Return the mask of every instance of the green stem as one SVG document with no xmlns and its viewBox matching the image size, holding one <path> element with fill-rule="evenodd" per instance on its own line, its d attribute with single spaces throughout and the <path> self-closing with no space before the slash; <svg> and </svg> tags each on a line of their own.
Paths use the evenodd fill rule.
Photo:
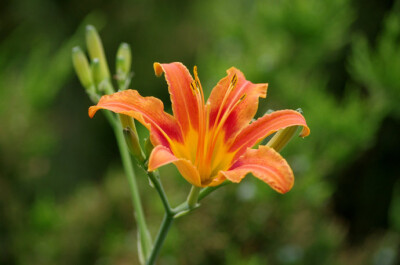
<svg viewBox="0 0 400 265">
<path fill-rule="evenodd" d="M 151 253 L 148 260 L 147 259 L 146 265 L 153 265 L 155 262 L 158 256 L 166 237 L 174 219 L 172 214 L 170 214 L 166 213 L 164 217 L 159 231 L 157 236 Z"/>
<path fill-rule="evenodd" d="M 177 207 L 173 209 L 171 208 L 166 195 L 162 186 L 161 182 L 155 174 L 154 172 L 150 172 L 146 171 L 155 188 L 159 194 L 163 204 L 166 213 L 164 217 L 149 257 L 145 265 L 153 265 L 157 258 L 162 247 L 169 230 L 172 224 L 174 219 L 184 215 L 188 213 L 194 209 L 199 201 L 218 188 L 230 183 L 227 181 L 218 186 L 214 187 L 209 187 L 202 189 L 200 187 L 192 186 L 191 190 L 188 197 L 187 201 L 183 203 Z"/>
<path fill-rule="evenodd" d="M 179 205 L 173 209 L 171 210 L 175 213 L 174 217 L 175 219 L 179 218 L 189 213 L 196 208 L 195 205 L 193 207 L 189 207 L 188 202 L 188 200 Z M 199 193 L 198 194 L 197 202 L 201 201 L 203 199 L 211 193 L 216 190 L 232 182 L 226 181 L 221 184 L 217 186 L 213 187 L 208 187 L 201 189 Z M 193 196 L 192 193 L 192 189 L 191 192 L 188 197 Z"/>
<path fill-rule="evenodd" d="M 232 182 L 228 181 L 226 181 L 217 186 L 211 187 L 207 187 L 201 190 L 199 195 L 198 200 L 200 201 L 214 191 Z"/>
<path fill-rule="evenodd" d="M 173 212 L 168 200 L 167 196 L 164 190 L 161 182 L 155 174 L 154 172 L 150 172 L 146 171 L 149 177 L 158 193 L 163 204 L 166 214 L 171 215 L 173 215 Z"/>
<path fill-rule="evenodd" d="M 190 209 L 194 208 L 197 204 L 198 203 L 198 199 L 201 188 L 193 185 L 188 196 L 187 201 L 188 208 Z"/>
<path fill-rule="evenodd" d="M 131 192 L 131 197 L 134 208 L 135 213 L 135 217 L 137 222 L 141 240 L 143 242 L 142 246 L 143 252 L 145 256 L 150 252 L 151 240 L 149 236 L 148 230 L 143 209 L 135 176 L 130 154 L 126 145 L 124 136 L 122 128 L 119 122 L 116 121 L 113 115 L 109 112 L 105 112 L 106 116 L 112 127 L 114 131 L 117 141 L 120 152 L 121 157 L 123 166 L 126 173 L 130 188 Z"/>
<path fill-rule="evenodd" d="M 148 259 L 145 265 L 153 265 L 155 262 L 159 254 L 164 242 L 170 228 L 173 222 L 174 217 L 175 213 L 171 207 L 168 200 L 167 196 L 162 185 L 162 183 L 156 173 L 157 172 L 150 172 L 145 169 L 145 164 L 141 163 L 140 164 L 147 174 L 154 187 L 158 193 L 163 205 L 165 211 L 165 215 L 156 238 L 152 249 Z"/>
</svg>

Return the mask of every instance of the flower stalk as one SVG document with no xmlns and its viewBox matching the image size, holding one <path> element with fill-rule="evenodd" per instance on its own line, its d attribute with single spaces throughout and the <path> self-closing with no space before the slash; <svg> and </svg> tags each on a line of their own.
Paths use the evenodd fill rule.
<svg viewBox="0 0 400 265">
<path fill-rule="evenodd" d="M 129 142 L 136 148 L 130 148 L 136 151 L 139 159 L 143 158 L 138 151 L 140 147 L 136 130 L 132 118 L 128 117 L 124 117 L 119 120 L 112 113 L 108 112 L 105 115 L 114 132 L 120 153 L 123 167 L 128 181 L 131 193 L 131 198 L 134 210 L 134 216 L 136 220 L 138 228 L 138 244 L 139 256 L 142 256 L 144 262 L 150 254 L 152 247 L 152 241 L 147 226 L 134 171 L 132 161 L 123 128 L 123 125 L 129 125 L 125 127 L 129 129 Z M 86 56 L 79 47 L 74 47 L 72 51 L 72 57 L 73 65 L 81 83 L 85 89 L 93 103 L 97 103 L 102 94 L 112 94 L 114 90 L 110 81 L 110 76 L 106 59 L 100 37 L 93 26 L 87 26 L 86 33 L 86 41 L 91 61 L 90 67 Z"/>
<path fill-rule="evenodd" d="M 152 245 L 151 240 L 150 234 L 149 234 L 142 205 L 138 187 L 132 163 L 128 149 L 123 132 L 121 124 L 118 122 L 111 122 L 117 141 L 125 173 L 126 173 L 131 192 L 131 197 L 134 209 L 134 215 L 136 219 L 140 236 L 140 248 L 143 253 L 143 256 L 146 257 L 149 255 L 151 246 Z M 109 121 L 111 119 L 108 117 Z"/>
<path fill-rule="evenodd" d="M 191 209 L 195 208 L 198 204 L 198 200 L 201 189 L 202 188 L 193 185 L 191 188 L 190 192 L 187 199 L 188 208 Z"/>
<path fill-rule="evenodd" d="M 146 263 L 146 265 L 151 265 L 155 264 L 155 262 L 158 256 L 164 242 L 171 226 L 174 220 L 173 215 L 166 213 L 163 219 L 161 224 L 160 229 L 157 235 L 153 249 Z"/>
</svg>

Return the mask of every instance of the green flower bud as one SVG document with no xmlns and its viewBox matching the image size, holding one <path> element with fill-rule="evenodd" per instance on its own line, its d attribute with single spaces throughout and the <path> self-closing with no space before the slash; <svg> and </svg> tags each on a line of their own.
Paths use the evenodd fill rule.
<svg viewBox="0 0 400 265">
<path fill-rule="evenodd" d="M 129 74 L 131 69 L 131 50 L 129 44 L 125 43 L 121 43 L 117 52 L 116 63 L 116 71 L 117 75 L 121 74 L 125 75 L 125 76 Z"/>
<path fill-rule="evenodd" d="M 266 145 L 272 148 L 273 148 L 278 152 L 279 152 L 284 148 L 297 132 L 298 128 L 302 126 L 291 126 L 278 131 L 270 140 Z M 301 108 L 297 108 L 296 111 L 302 114 L 303 112 Z M 273 112 L 273 110 L 267 110 L 268 114 Z"/>
<path fill-rule="evenodd" d="M 123 131 L 128 148 L 133 156 L 141 162 L 144 162 L 145 158 L 145 156 L 143 152 L 139 142 L 139 138 L 137 133 L 136 128 L 134 121 L 130 116 L 122 114 L 119 114 L 120 121 L 122 126 L 124 129 Z"/>
<path fill-rule="evenodd" d="M 96 86 L 97 86 L 101 83 L 102 79 L 102 75 L 101 71 L 100 62 L 98 58 L 93 58 L 91 64 L 91 68 L 93 75 L 93 79 Z"/>
<path fill-rule="evenodd" d="M 124 128 L 128 127 L 132 128 L 136 135 L 137 135 L 136 127 L 132 117 L 129 116 L 124 114 L 119 114 L 119 118 L 122 126 Z"/>
<path fill-rule="evenodd" d="M 152 151 L 154 148 L 153 144 L 151 142 L 150 137 L 148 138 L 146 138 L 144 142 L 144 149 L 147 157 L 150 157 L 150 155 Z"/>
<path fill-rule="evenodd" d="M 91 70 L 86 56 L 80 47 L 74 47 L 72 50 L 72 60 L 74 68 L 83 87 L 87 89 L 91 88 L 93 85 L 93 79 L 92 72 Z"/>
<path fill-rule="evenodd" d="M 287 144 L 293 137 L 295 135 L 297 131 L 300 126 L 292 126 L 278 131 L 271 139 L 266 145 L 272 148 L 273 148 L 278 152 L 280 152 Z"/>
<path fill-rule="evenodd" d="M 129 150 L 133 156 L 141 162 L 143 162 L 145 161 L 145 157 L 142 150 L 140 146 L 138 137 L 132 129 L 131 127 L 127 127 L 123 129 L 123 132 L 125 139 L 127 145 Z"/>
<path fill-rule="evenodd" d="M 109 79 L 104 79 L 102 75 L 100 60 L 98 58 L 94 58 L 92 61 L 91 66 L 94 82 L 99 92 L 101 92 L 105 94 L 113 94 L 114 92 L 114 90 L 111 84 Z"/>
<path fill-rule="evenodd" d="M 269 109 L 263 114 L 266 115 L 273 113 L 275 111 L 273 109 Z"/>
<path fill-rule="evenodd" d="M 94 58 L 98 58 L 100 67 L 100 70 L 99 77 L 101 80 L 110 78 L 110 74 L 102 43 L 98 33 L 94 26 L 88 25 L 86 28 L 86 42 L 89 54 L 91 59 L 94 60 Z"/>
</svg>

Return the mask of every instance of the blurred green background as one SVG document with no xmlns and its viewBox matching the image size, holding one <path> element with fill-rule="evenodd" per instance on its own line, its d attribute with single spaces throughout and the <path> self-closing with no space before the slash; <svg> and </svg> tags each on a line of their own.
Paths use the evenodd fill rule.
<svg viewBox="0 0 400 265">
<path fill-rule="evenodd" d="M 92 24 L 99 28 L 111 68 L 120 42 L 129 42 L 133 51 L 133 87 L 143 95 L 153 95 L 162 99 L 169 110 L 170 106 L 165 80 L 154 76 L 152 62 L 182 61 L 190 70 L 196 64 L 207 94 L 231 65 L 241 69 L 250 81 L 269 83 L 268 99 L 261 102 L 259 116 L 269 109 L 302 108 L 311 130 L 309 138 L 293 140 L 283 153 L 295 172 L 296 182 L 292 191 L 283 196 L 249 175 L 240 185 L 232 184 L 222 188 L 203 201 L 201 208 L 173 224 L 158 264 L 269 264 L 274 265 L 305 264 L 358 264 L 391 265 L 400 264 L 400 172 L 399 168 L 400 130 L 400 1 L 322 0 L 268 0 L 126 1 L 96 1 L 6 0 L 0 2 L 0 264 L 137 264 L 136 232 L 128 186 L 121 165 L 113 133 L 101 112 L 91 121 L 86 113 L 90 102 L 73 71 L 70 56 L 72 46 L 84 44 L 85 25 Z M 141 171 L 137 169 L 142 198 L 152 234 L 156 233 L 163 214 L 162 204 Z M 184 199 L 190 188 L 172 165 L 161 169 L 162 180 L 174 206 Z M 146 132 L 140 127 L 140 135 L 145 136 Z"/>
</svg>

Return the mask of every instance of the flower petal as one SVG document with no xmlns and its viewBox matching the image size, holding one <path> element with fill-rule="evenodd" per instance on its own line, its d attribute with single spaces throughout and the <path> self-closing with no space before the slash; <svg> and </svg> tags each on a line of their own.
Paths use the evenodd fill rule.
<svg viewBox="0 0 400 265">
<path fill-rule="evenodd" d="M 265 146 L 260 146 L 259 149 L 247 149 L 244 155 L 237 160 L 228 171 L 220 171 L 220 173 L 232 182 L 240 182 L 248 173 L 252 173 L 257 178 L 268 184 L 273 189 L 282 194 L 288 192 L 292 187 L 294 183 L 294 178 L 292 170 L 284 158 L 272 148 Z"/>
<path fill-rule="evenodd" d="M 305 137 L 309 135 L 310 131 L 303 116 L 299 112 L 292 110 L 282 110 L 280 111 L 276 111 L 270 114 L 268 114 L 260 118 L 243 129 L 236 137 L 231 146 L 229 150 L 232 152 L 236 152 L 235 158 L 237 158 L 243 154 L 249 146 L 250 148 L 269 135 L 281 129 L 292 126 L 303 126 L 303 129 L 300 135 L 301 137 Z"/>
<path fill-rule="evenodd" d="M 218 174 L 207 186 L 211 187 L 218 186 L 223 183 L 226 179 L 226 177 L 222 174 Z"/>
<path fill-rule="evenodd" d="M 135 90 L 126 90 L 124 91 L 115 93 L 111 95 L 106 95 L 101 98 L 97 105 L 89 108 L 89 116 L 92 118 L 99 109 L 106 109 L 118 113 L 128 115 L 136 119 L 143 124 L 146 128 L 150 130 L 150 134 L 153 145 L 162 145 L 170 147 L 171 143 L 176 142 L 183 142 L 181 130 L 175 118 L 169 114 L 163 111 L 163 104 L 159 99 L 152 97 L 143 97 Z"/>
<path fill-rule="evenodd" d="M 250 122 L 256 113 L 258 106 L 258 101 L 259 97 L 265 98 L 268 84 L 254 84 L 247 80 L 241 71 L 233 67 L 227 70 L 227 76 L 219 81 L 219 82 L 212 91 L 208 101 L 210 105 L 210 127 L 214 126 L 214 123 L 220 123 L 222 119 L 225 135 L 225 140 L 235 136 L 237 132 Z M 237 81 L 234 81 L 236 75 Z"/>
<path fill-rule="evenodd" d="M 186 159 L 178 158 L 175 156 L 173 154 L 169 149 L 164 146 L 159 145 L 154 148 L 150 156 L 149 161 L 148 170 L 153 171 L 158 168 L 167 164 L 172 163 L 175 165 L 183 177 L 191 184 L 196 186 L 201 187 L 201 181 L 199 173 L 196 167 L 192 163 L 192 162 Z"/>
<path fill-rule="evenodd" d="M 165 75 L 165 78 L 168 84 L 172 105 L 174 115 L 180 124 L 182 128 L 183 133 L 186 134 L 192 126 L 197 130 L 198 126 L 198 103 L 197 99 L 193 93 L 190 85 L 193 79 L 186 67 L 182 64 L 177 62 L 166 64 L 154 63 L 154 69 L 157 76 L 160 76 L 164 71 Z"/>
</svg>

